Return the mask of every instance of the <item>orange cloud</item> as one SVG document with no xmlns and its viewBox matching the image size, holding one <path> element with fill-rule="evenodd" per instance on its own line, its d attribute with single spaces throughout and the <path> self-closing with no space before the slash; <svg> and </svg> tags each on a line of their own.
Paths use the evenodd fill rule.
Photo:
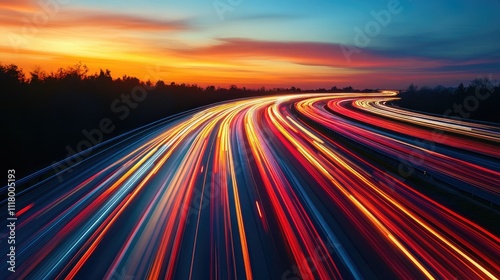
<svg viewBox="0 0 500 280">
<path fill-rule="evenodd" d="M 286 61 L 297 64 L 316 66 L 335 67 L 339 67 L 355 69 L 362 69 L 386 67 L 435 67 L 441 63 L 435 60 L 424 60 L 416 58 L 395 58 L 385 57 L 375 54 L 369 50 L 363 50 L 358 54 L 353 54 L 350 61 L 347 59 L 342 50 L 341 45 L 332 43 L 306 42 L 278 42 L 262 41 L 243 39 L 231 39 L 219 39 L 220 43 L 212 46 L 185 50 L 176 54 L 180 56 L 191 57 L 204 57 L 238 60 L 243 60 L 246 58 L 276 59 L 282 61 Z"/>
<path fill-rule="evenodd" d="M 66 10 L 62 15 L 57 17 L 47 25 L 54 28 L 88 27 L 98 28 L 102 30 L 113 29 L 138 31 L 177 31 L 186 30 L 191 28 L 187 21 L 177 20 L 170 21 L 147 18 L 133 15 L 116 13 L 103 12 L 87 10 Z"/>
<path fill-rule="evenodd" d="M 52 4 L 44 7 L 31 1 L 26 1 L 19 3 L 8 3 L 0 4 L 0 26 L 5 27 L 13 27 L 17 26 L 21 28 L 28 23 L 37 28 L 43 28 L 47 27 L 54 28 L 93 27 L 103 30 L 111 29 L 132 30 L 171 31 L 192 29 L 190 25 L 187 21 L 179 20 L 162 20 L 127 14 L 100 11 L 85 9 L 73 9 L 60 4 L 54 0 Z"/>
<path fill-rule="evenodd" d="M 417 70 L 434 68 L 449 64 L 449 62 L 415 57 L 398 57 L 368 49 L 364 49 L 351 55 L 350 59 L 346 58 L 341 45 L 333 43 L 309 42 L 286 42 L 231 38 L 210 40 L 214 44 L 208 45 L 210 41 L 192 41 L 190 46 L 176 36 L 192 35 L 199 31 L 189 20 L 164 20 L 128 14 L 82 9 L 77 10 L 63 6 L 53 10 L 53 14 L 45 24 L 35 25 L 36 31 L 28 36 L 22 33 L 27 24 L 33 24 L 29 17 L 45 11 L 33 1 L 23 1 L 16 3 L 0 4 L 0 32 L 17 35 L 20 43 L 20 47 L 0 43 L 0 62 L 17 64 L 28 72 L 38 65 L 48 72 L 80 62 L 86 64 L 92 72 L 107 68 L 111 69 L 113 76 L 132 75 L 142 79 L 173 81 L 180 83 L 212 84 L 224 86 L 231 84 L 254 87 L 266 86 L 271 87 L 296 86 L 307 88 L 351 85 L 355 86 L 393 84 L 399 79 L 407 81 L 420 75 Z M 168 73 L 151 77 L 147 70 L 158 66 Z M 183 42 L 182 48 L 175 42 Z M 171 36 L 162 36 L 167 31 Z"/>
</svg>

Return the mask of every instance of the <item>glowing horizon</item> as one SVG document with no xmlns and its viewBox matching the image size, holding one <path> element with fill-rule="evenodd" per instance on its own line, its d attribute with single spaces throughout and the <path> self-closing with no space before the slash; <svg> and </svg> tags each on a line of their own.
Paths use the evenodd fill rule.
<svg viewBox="0 0 500 280">
<path fill-rule="evenodd" d="M 413 82 L 422 85 L 453 85 L 469 81 L 478 76 L 492 74 L 494 78 L 500 74 L 500 58 L 496 51 L 500 46 L 500 40 L 494 35 L 499 33 L 499 25 L 495 23 L 495 8 L 500 6 L 499 1 L 490 1 L 490 6 L 457 1 L 419 3 L 393 0 L 362 4 L 343 1 L 332 3 L 321 1 L 307 4 L 297 1 L 270 3 L 258 1 L 202 1 L 164 3 L 154 0 L 143 3 L 102 2 L 90 0 L 75 2 L 68 0 L 15 1 L 9 0 L 0 3 L 0 29 L 4 35 L 0 45 L 0 64 L 17 64 L 27 74 L 38 65 L 48 73 L 80 62 L 88 66 L 91 74 L 109 68 L 114 78 L 128 75 L 147 80 L 218 86 L 277 87 L 328 88 L 332 86 L 353 86 L 359 88 L 402 88 Z M 430 11 L 427 5 L 434 5 Z"/>
</svg>

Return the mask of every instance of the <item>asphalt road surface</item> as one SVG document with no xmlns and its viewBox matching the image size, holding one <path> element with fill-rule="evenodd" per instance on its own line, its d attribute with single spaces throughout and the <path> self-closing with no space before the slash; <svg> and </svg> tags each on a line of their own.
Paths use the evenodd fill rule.
<svg viewBox="0 0 500 280">
<path fill-rule="evenodd" d="M 135 131 L 104 149 L 85 155 L 66 170 L 49 177 L 49 168 L 16 182 L 15 273 L 9 271 L 6 261 L 8 231 L 2 230 L 2 248 L 1 279 L 386 279 L 494 279 L 500 278 L 500 240 L 498 232 L 500 195 L 500 127 L 491 124 L 473 123 L 414 112 L 391 106 L 394 93 L 385 92 L 378 94 L 309 94 L 263 97 L 221 103 L 175 117 Z M 2 201 L 3 221 L 7 220 L 7 196 Z"/>
</svg>

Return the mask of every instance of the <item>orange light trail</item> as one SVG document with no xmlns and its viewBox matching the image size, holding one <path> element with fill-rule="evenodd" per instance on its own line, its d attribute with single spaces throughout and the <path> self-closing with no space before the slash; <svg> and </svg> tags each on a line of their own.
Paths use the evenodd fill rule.
<svg viewBox="0 0 500 280">
<path fill-rule="evenodd" d="M 137 130 L 134 140 L 113 148 L 112 153 L 98 154 L 83 161 L 60 183 L 54 175 L 29 186 L 22 179 L 15 183 L 21 188 L 28 187 L 15 198 L 19 208 L 16 241 L 19 251 L 16 262 L 17 274 L 7 275 L 4 262 L 0 278 L 67 279 L 87 277 L 111 279 L 118 276 L 142 279 L 319 279 L 365 278 L 404 279 L 498 279 L 500 274 L 499 256 L 500 246 L 499 227 L 491 222 L 500 219 L 495 207 L 500 205 L 500 164 L 497 147 L 500 142 L 500 128 L 408 111 L 389 105 L 396 97 L 394 92 L 387 91 L 376 94 L 304 94 L 258 97 L 221 103 Z M 490 204 L 479 206 L 472 196 Z M 444 136 L 437 139 L 434 130 L 444 131 Z M 402 174 L 401 165 L 413 171 Z M 470 196 L 457 195 L 457 189 Z"/>
</svg>

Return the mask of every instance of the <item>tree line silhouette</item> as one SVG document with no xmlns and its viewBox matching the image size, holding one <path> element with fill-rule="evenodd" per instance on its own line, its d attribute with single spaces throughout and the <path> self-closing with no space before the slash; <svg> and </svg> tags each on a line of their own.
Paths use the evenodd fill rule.
<svg viewBox="0 0 500 280">
<path fill-rule="evenodd" d="M 239 98 L 286 93 L 317 92 L 373 92 L 373 90 L 356 90 L 350 86 L 343 88 L 333 87 L 329 89 L 322 88 L 306 91 L 296 87 L 267 89 L 263 87 L 256 89 L 250 89 L 233 85 L 228 88 L 211 86 L 201 87 L 195 84 L 185 84 L 167 83 L 161 80 L 154 83 L 126 75 L 113 79 L 110 69 L 101 70 L 97 73 L 89 74 L 89 70 L 84 64 L 77 64 L 48 73 L 37 67 L 27 75 L 16 64 L 0 65 L 0 85 L 2 97 L 2 121 L 7 132 L 6 143 L 2 148 L 9 168 L 17 168 L 20 176 L 29 174 L 66 157 L 68 153 L 66 147 L 74 147 L 83 137 L 83 130 L 89 131 L 98 127 L 104 118 L 112 122 L 113 131 L 104 136 L 104 141 L 126 132 L 165 117 L 191 109 L 217 102 Z"/>
<path fill-rule="evenodd" d="M 249 97 L 291 93 L 312 92 L 322 93 L 329 92 L 378 92 L 370 89 L 357 90 L 350 86 L 342 88 L 335 87 L 303 90 L 296 87 L 267 89 L 263 87 L 256 89 L 250 89 L 233 85 L 228 88 L 211 86 L 201 87 L 195 84 L 185 84 L 167 83 L 161 80 L 154 83 L 126 75 L 118 78 L 113 78 L 110 70 L 102 70 L 91 75 L 86 65 L 78 64 L 48 73 L 37 67 L 27 75 L 16 64 L 0 65 L 0 88 L 2 96 L 2 120 L 6 135 L 3 147 L 4 162 L 8 164 L 7 168 L 16 168 L 19 176 L 27 175 L 68 156 L 68 147 L 76 149 L 75 145 L 84 137 L 85 133 L 100 127 L 105 118 L 110 132 L 103 135 L 104 141 L 143 125 L 194 108 L 226 100 Z M 462 84 L 456 88 L 437 87 L 432 89 L 427 87 L 419 88 L 413 84 L 406 90 L 400 93 L 401 100 L 393 102 L 401 107 L 438 114 L 442 114 L 451 108 L 450 117 L 464 117 L 464 113 L 452 111 L 455 105 L 471 110 L 465 112 L 468 118 L 496 122 L 500 123 L 500 87 L 488 78 L 478 78 L 465 88 Z M 480 100 L 477 96 L 488 97 Z"/>
<path fill-rule="evenodd" d="M 409 109 L 431 113 L 458 119 L 465 119 L 500 123 L 500 85 L 494 81 L 489 77 L 478 77 L 470 82 L 469 86 L 464 86 L 462 83 L 456 87 L 447 87 L 439 86 L 434 88 L 426 87 L 418 87 L 417 85 L 411 84 L 405 91 L 401 91 L 399 95 L 400 99 L 392 103 Z"/>
</svg>

